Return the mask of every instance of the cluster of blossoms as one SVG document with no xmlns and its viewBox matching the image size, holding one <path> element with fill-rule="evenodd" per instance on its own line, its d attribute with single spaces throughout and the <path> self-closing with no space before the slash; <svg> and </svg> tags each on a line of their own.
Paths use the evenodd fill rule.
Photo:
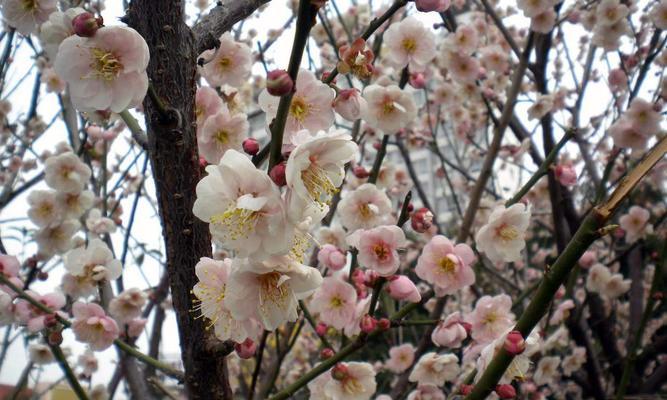
<svg viewBox="0 0 667 400">
<path fill-rule="evenodd" d="M 662 125 L 667 82 L 651 65 L 667 66 L 664 31 L 667 27 L 667 0 L 645 6 L 616 0 L 564 3 L 553 0 L 520 0 L 513 6 L 445 0 L 415 0 L 377 9 L 358 1 L 345 11 L 325 1 L 292 1 L 299 36 L 306 25 L 310 30 L 309 68 L 273 69 L 268 49 L 284 30 L 268 31 L 268 42 L 253 50 L 257 32 L 239 27 L 237 32 L 217 33 L 216 45 L 191 59 L 193 116 L 179 114 L 176 134 L 193 138 L 188 156 L 195 169 L 177 178 L 161 155 L 162 137 L 143 143 L 128 109 L 139 108 L 149 90 L 149 73 L 171 75 L 159 66 L 148 71 L 149 45 L 136 30 L 122 25 L 104 26 L 100 7 L 84 2 L 81 8 L 62 9 L 52 0 L 0 0 L 3 19 L 12 33 L 39 38 L 37 87 L 58 94 L 71 141 L 28 162 L 11 137 L 34 141 L 49 128 L 37 115 L 30 115 L 17 133 L 11 100 L 0 100 L 1 143 L 13 157 L 2 157 L 0 204 L 5 207 L 15 181 L 33 186 L 23 175 L 42 163 L 44 187 L 27 192 L 28 237 L 35 245 L 35 255 L 24 260 L 0 255 L 0 326 L 17 326 L 31 336 L 27 354 L 37 366 L 63 359 L 50 349 L 63 343 L 61 331 L 68 326 L 85 350 L 78 358 L 77 373 L 87 380 L 98 370 L 97 351 L 137 344 L 153 308 L 168 311 L 168 293 L 187 283 L 188 296 L 173 300 L 184 349 L 189 329 L 208 329 L 204 341 L 189 349 L 183 365 L 223 342 L 236 351 L 225 359 L 234 392 L 270 397 L 275 389 L 290 394 L 306 386 L 312 399 L 443 399 L 479 390 L 496 357 L 512 357 L 489 398 L 601 398 L 622 386 L 623 365 L 641 364 L 643 371 L 632 371 L 630 390 L 641 391 L 636 382 L 657 380 L 665 366 L 665 357 L 638 353 L 639 347 L 655 340 L 658 355 L 667 319 L 662 309 L 660 245 L 664 245 L 664 160 L 638 187 L 610 225 L 588 234 L 598 241 L 576 261 L 571 251 L 585 235 L 572 237 L 605 197 L 665 134 Z M 130 232 L 141 196 L 162 215 L 168 269 L 158 287 L 125 289 L 122 274 L 146 255 L 165 260 Z M 142 153 L 122 172 L 139 144 L 158 182 L 158 203 L 142 192 L 144 176 L 128 174 Z M 609 106 L 582 103 L 587 84 L 608 87 Z M 57 290 L 42 293 L 30 285 L 37 279 L 48 281 L 50 265 L 61 266 Z M 146 110 L 148 135 L 155 135 L 155 109 L 161 100 L 155 91 Z M 583 32 L 575 58 L 569 34 L 560 34 L 568 25 Z M 127 154 L 114 157 L 127 125 L 133 129 Z M 120 199 L 136 193 L 132 214 L 125 215 Z M 165 211 L 177 209 L 188 227 L 172 223 Z M 317 24 L 297 20 L 311 8 L 319 12 Z M 173 181 L 190 193 L 159 193 Z M 162 324 L 156 312 L 152 336 L 159 344 Z M 266 71 L 266 80 L 252 74 L 258 60 Z M 215 248 L 211 256 L 208 234 L 201 235 L 202 221 L 207 225 Z M 561 255 L 566 252 L 572 265 L 565 275 Z M 245 376 L 256 356 L 251 389 Z M 643 81 L 658 80 L 650 91 L 640 89 Z M 103 397 L 106 389 L 95 387 L 88 394 Z M 553 138 L 565 124 L 563 144 Z M 115 186 L 109 185 L 111 175 L 123 173 Z M 204 12 L 209 1 L 197 0 L 195 5 Z M 174 257 L 174 247 L 191 258 Z M 113 247 L 123 237 L 122 253 Z M 199 182 L 182 181 L 201 174 Z M 163 25 L 167 37 L 175 28 Z"/>
</svg>

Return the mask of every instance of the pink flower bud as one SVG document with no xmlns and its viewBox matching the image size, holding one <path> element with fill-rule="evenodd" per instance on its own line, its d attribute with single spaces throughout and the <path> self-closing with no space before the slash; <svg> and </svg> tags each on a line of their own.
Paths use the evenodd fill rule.
<svg viewBox="0 0 667 400">
<path fill-rule="evenodd" d="M 467 395 L 471 393 L 473 388 L 473 385 L 467 384 L 462 384 L 460 388 L 460 393 L 463 395 Z"/>
<path fill-rule="evenodd" d="M 342 363 L 338 363 L 333 367 L 331 371 L 331 375 L 334 380 L 345 380 L 348 376 L 349 372 L 347 367 L 348 366 Z"/>
<path fill-rule="evenodd" d="M 381 318 L 381 319 L 377 321 L 377 328 L 382 331 L 388 330 L 391 326 L 391 321 L 387 318 Z"/>
<path fill-rule="evenodd" d="M 520 354 L 524 352 L 526 346 L 525 341 L 522 335 L 519 331 L 512 331 L 507 334 L 505 339 L 503 347 L 510 354 L 515 356 Z"/>
<path fill-rule="evenodd" d="M 345 253 L 340 250 L 336 247 L 330 244 L 324 244 L 318 253 L 318 261 L 321 265 L 334 271 L 338 271 L 344 268 L 347 263 L 347 257 Z"/>
<path fill-rule="evenodd" d="M 199 159 L 199 164 L 200 168 L 205 168 L 208 164 L 208 163 L 204 157 L 202 156 L 200 156 Z"/>
<path fill-rule="evenodd" d="M 411 219 L 411 226 L 416 232 L 423 233 L 427 231 L 431 227 L 433 219 L 433 214 L 426 208 L 421 208 L 412 214 Z"/>
<path fill-rule="evenodd" d="M 62 344 L 63 340 L 62 333 L 61 331 L 54 331 L 49 333 L 47 339 L 49 344 L 53 346 L 56 346 Z"/>
<path fill-rule="evenodd" d="M 516 397 L 516 391 L 514 387 L 512 385 L 508 384 L 500 384 L 502 385 L 497 385 L 495 389 L 496 394 L 502 399 L 512 399 Z"/>
<path fill-rule="evenodd" d="M 563 164 L 559 164 L 554 167 L 554 171 L 556 179 L 564 186 L 569 186 L 567 187 L 573 186 L 577 184 L 577 175 L 575 170 L 572 165 Z"/>
<path fill-rule="evenodd" d="M 320 353 L 320 358 L 321 360 L 325 360 L 332 357 L 335 353 L 332 348 L 324 348 Z"/>
<path fill-rule="evenodd" d="M 374 287 L 376 282 L 379 277 L 379 275 L 376 271 L 370 270 L 366 270 L 365 273 L 364 285 L 368 287 Z"/>
<path fill-rule="evenodd" d="M 409 82 L 412 87 L 416 89 L 422 89 L 426 87 L 426 79 L 422 73 L 412 73 L 409 78 Z"/>
<path fill-rule="evenodd" d="M 358 165 L 354 167 L 352 171 L 355 177 L 362 179 L 368 178 L 370 174 L 367 169 L 362 166 Z"/>
<path fill-rule="evenodd" d="M 269 175 L 272 180 L 277 186 L 281 187 L 286 185 L 286 163 L 283 161 L 273 167 L 269 173 Z"/>
<path fill-rule="evenodd" d="M 55 314 L 49 314 L 44 317 L 44 323 L 45 327 L 50 328 L 52 328 L 56 326 L 58 321 Z"/>
<path fill-rule="evenodd" d="M 444 12 L 449 8 L 451 3 L 450 0 L 415 0 L 415 3 L 418 10 L 422 12 L 433 12 L 431 11 L 440 12 Z"/>
<path fill-rule="evenodd" d="M 360 327 L 362 331 L 366 333 L 370 333 L 375 330 L 375 329 L 377 325 L 377 320 L 371 316 L 367 314 L 361 318 L 360 323 Z"/>
<path fill-rule="evenodd" d="M 294 86 L 294 82 L 286 71 L 277 69 L 269 72 L 267 76 L 266 84 L 266 88 L 268 93 L 274 96 L 283 96 L 293 91 Z"/>
<path fill-rule="evenodd" d="M 243 342 L 235 344 L 235 350 L 238 356 L 243 359 L 248 359 L 252 357 L 255 353 L 257 345 L 252 339 L 248 338 Z"/>
<path fill-rule="evenodd" d="M 256 139 L 252 138 L 248 138 L 243 141 L 242 145 L 244 152 L 252 156 L 256 155 L 259 151 L 260 147 L 258 142 Z"/>
<path fill-rule="evenodd" d="M 595 251 L 593 250 L 588 250 L 582 255 L 578 262 L 580 266 L 581 267 L 585 269 L 589 268 L 595 263 L 597 259 L 597 255 Z"/>
<path fill-rule="evenodd" d="M 327 332 L 328 328 L 329 327 L 325 324 L 320 322 L 320 323 L 317 324 L 315 329 L 316 333 L 320 336 L 325 336 Z"/>
<path fill-rule="evenodd" d="M 90 37 L 94 36 L 96 32 L 99 28 L 103 26 L 103 22 L 102 18 L 96 18 L 92 13 L 85 12 L 78 15 L 72 20 L 72 24 L 73 30 L 75 34 L 81 37 Z"/>
<path fill-rule="evenodd" d="M 406 300 L 415 303 L 419 302 L 421 298 L 419 291 L 415 285 L 407 276 L 400 275 L 396 275 L 389 279 L 389 284 L 385 287 L 391 297 L 397 300 Z"/>
<path fill-rule="evenodd" d="M 338 96 L 334 99 L 333 104 L 334 110 L 344 118 L 350 121 L 355 121 L 360 118 L 363 107 L 365 107 L 366 102 L 361 96 L 359 90 L 353 88 L 349 89 L 343 89 L 339 91 Z"/>
</svg>

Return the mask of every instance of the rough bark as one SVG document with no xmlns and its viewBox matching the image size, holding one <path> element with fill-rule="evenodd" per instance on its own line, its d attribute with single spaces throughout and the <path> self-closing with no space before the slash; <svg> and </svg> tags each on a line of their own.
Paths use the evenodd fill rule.
<svg viewBox="0 0 667 400">
<path fill-rule="evenodd" d="M 197 280 L 194 271 L 195 264 L 203 256 L 211 256 L 210 234 L 206 224 L 194 217 L 192 207 L 195 200 L 195 189 L 200 176 L 196 138 L 194 103 L 196 88 L 196 56 L 195 37 L 184 21 L 183 4 L 177 0 L 134 0 L 128 10 L 127 22 L 144 37 L 150 49 L 151 59 L 148 68 L 148 76 L 157 95 L 173 112 L 166 114 L 160 111 L 148 96 L 144 102 L 148 139 L 148 147 L 156 190 L 166 250 L 166 265 L 169 278 L 173 304 L 177 316 L 183 365 L 186 373 L 185 387 L 189 399 L 231 399 L 224 354 L 218 350 L 219 343 L 205 328 L 205 323 L 191 312 L 192 303 L 191 290 Z"/>
</svg>

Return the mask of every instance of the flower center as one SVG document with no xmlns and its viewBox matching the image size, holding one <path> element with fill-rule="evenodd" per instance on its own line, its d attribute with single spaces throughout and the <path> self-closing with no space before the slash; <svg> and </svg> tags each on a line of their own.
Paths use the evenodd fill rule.
<svg viewBox="0 0 667 400">
<path fill-rule="evenodd" d="M 223 145 L 227 144 L 229 141 L 229 133 L 225 130 L 221 130 L 217 132 L 216 132 L 214 136 L 214 139 L 219 143 L 217 144 Z"/>
<path fill-rule="evenodd" d="M 323 169 L 315 163 L 311 163 L 309 167 L 301 172 L 301 178 L 309 194 L 313 200 L 323 206 L 329 204 L 331 198 L 337 191 L 337 189 L 331 180 Z"/>
<path fill-rule="evenodd" d="M 235 204 L 233 204 L 224 213 L 213 216 L 210 221 L 211 224 L 220 225 L 225 231 L 222 236 L 226 240 L 237 240 L 240 238 L 247 238 L 252 230 L 260 215 L 260 212 L 241 208 L 237 208 Z"/>
<path fill-rule="evenodd" d="M 309 106 L 303 98 L 295 96 L 292 101 L 290 105 L 290 115 L 299 122 L 302 123 L 309 114 Z"/>
<path fill-rule="evenodd" d="M 363 219 L 368 220 L 368 219 L 373 217 L 375 214 L 369 203 L 363 203 L 358 206 L 358 210 L 359 214 Z"/>
<path fill-rule="evenodd" d="M 514 240 L 518 238 L 519 234 L 517 230 L 514 226 L 507 224 L 502 224 L 501 226 L 496 229 L 496 235 L 505 241 L 509 241 Z"/>
<path fill-rule="evenodd" d="M 492 324 L 498 319 L 498 315 L 495 312 L 491 311 L 484 316 L 483 321 L 484 324 Z"/>
<path fill-rule="evenodd" d="M 111 52 L 97 48 L 91 49 L 92 61 L 90 66 L 94 71 L 95 76 L 106 81 L 112 81 L 119 75 L 123 68 L 123 66 L 119 59 Z"/>
<path fill-rule="evenodd" d="M 228 69 L 232 66 L 232 61 L 230 58 L 226 57 L 222 57 L 219 61 L 218 64 L 218 68 L 219 66 L 220 70 L 224 71 Z"/>
<path fill-rule="evenodd" d="M 439 270 L 437 270 L 441 273 L 450 275 L 454 273 L 456 269 L 456 264 L 450 257 L 446 256 L 445 256 L 438 262 Z"/>
<path fill-rule="evenodd" d="M 404 50 L 409 54 L 413 53 L 416 49 L 417 45 L 416 41 L 412 38 L 404 38 L 401 44 Z"/>
<path fill-rule="evenodd" d="M 281 282 L 282 275 L 276 271 L 265 274 L 259 275 L 258 280 L 260 288 L 260 307 L 263 307 L 263 303 L 270 302 L 276 304 L 280 304 L 284 305 L 289 293 L 287 284 Z"/>
<path fill-rule="evenodd" d="M 386 245 L 384 243 L 380 243 L 373 246 L 373 250 L 377 258 L 381 261 L 382 261 L 386 260 L 389 256 L 390 252 Z"/>
<path fill-rule="evenodd" d="M 348 394 L 352 394 L 363 393 L 364 389 L 360 382 L 356 379 L 352 377 L 350 377 L 344 380 L 343 380 L 342 384 L 344 392 Z"/>
<path fill-rule="evenodd" d="M 37 0 L 22 0 L 22 6 L 24 10 L 25 11 L 30 12 L 36 10 L 38 7 Z"/>
<path fill-rule="evenodd" d="M 346 302 L 338 296 L 337 295 L 333 297 L 332 296 L 330 303 L 331 307 L 334 308 L 340 308 Z"/>
</svg>

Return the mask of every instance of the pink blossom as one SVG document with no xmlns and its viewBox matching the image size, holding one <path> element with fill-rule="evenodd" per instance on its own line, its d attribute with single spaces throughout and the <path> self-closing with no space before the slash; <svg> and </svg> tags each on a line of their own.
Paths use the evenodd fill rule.
<svg viewBox="0 0 667 400">
<path fill-rule="evenodd" d="M 200 68 L 201 74 L 211 86 L 217 87 L 224 85 L 229 85 L 235 87 L 240 87 L 246 80 L 250 74 L 252 62 L 252 56 L 250 48 L 243 43 L 235 41 L 233 35 L 229 32 L 225 32 L 219 38 L 220 44 L 217 50 L 207 50 L 199 56 L 205 60 L 204 66 Z"/>
<path fill-rule="evenodd" d="M 23 283 L 18 276 L 19 271 L 21 266 L 17 258 L 13 256 L 2 254 L 0 254 L 0 274 L 2 275 L 18 287 L 23 287 Z M 16 293 L 6 285 L 0 285 L 0 291 L 3 291 L 10 295 L 13 298 L 19 295 Z"/>
<path fill-rule="evenodd" d="M 459 312 L 458 311 L 451 314 L 443 321 L 439 323 L 432 333 L 431 340 L 438 346 L 450 348 L 456 348 L 460 347 L 463 341 L 467 338 L 468 334 L 463 324 L 464 323 Z"/>
<path fill-rule="evenodd" d="M 223 106 L 223 102 L 217 92 L 213 88 L 206 86 L 202 86 L 197 88 L 195 99 L 195 112 L 197 127 L 197 133 L 199 134 L 207 118 L 218 113 Z"/>
<path fill-rule="evenodd" d="M 367 230 L 358 230 L 348 237 L 348 243 L 359 250 L 358 259 L 360 265 L 375 271 L 381 276 L 390 276 L 398 270 L 400 263 L 397 249 L 406 245 L 405 236 L 401 228 L 393 225 L 387 225 Z"/>
<path fill-rule="evenodd" d="M 426 384 L 418 385 L 416 389 L 409 393 L 407 400 L 445 400 L 446 397 L 442 390 L 438 386 L 434 385 Z"/>
<path fill-rule="evenodd" d="M 37 0 L 33 1 L 17 0 L 6 0 L 0 3 L 0 9 L 3 18 L 9 26 L 16 28 L 22 35 L 27 36 L 36 31 L 37 27 L 48 20 L 50 14 L 57 10 L 57 0 Z"/>
<path fill-rule="evenodd" d="M 614 145 L 621 148 L 629 148 L 633 150 L 644 150 L 646 147 L 650 137 L 647 133 L 637 129 L 634 127 L 632 122 L 627 117 L 623 116 L 609 127 L 608 131 L 614 142 Z"/>
<path fill-rule="evenodd" d="M 556 178 L 560 183 L 561 185 L 569 187 L 577 185 L 577 174 L 575 169 L 573 165 L 569 164 L 559 164 L 554 167 L 554 173 Z"/>
<path fill-rule="evenodd" d="M 389 295 L 396 300 L 405 301 L 416 303 L 421 301 L 421 296 L 417 288 L 412 280 L 406 276 L 402 275 L 395 275 L 389 278 L 389 282 L 385 288 Z"/>
<path fill-rule="evenodd" d="M 350 231 L 354 231 L 358 229 L 369 229 L 387 222 L 390 216 L 391 208 L 391 202 L 383 190 L 378 189 L 376 185 L 369 183 L 365 183 L 343 196 L 338 208 L 342 225 Z"/>
<path fill-rule="evenodd" d="M 459 373 L 460 369 L 457 356 L 453 354 L 438 354 L 434 352 L 430 352 L 423 355 L 419 360 L 409 375 L 409 382 L 416 382 L 421 385 L 432 385 L 439 386 L 446 382 L 454 380 Z"/>
<path fill-rule="evenodd" d="M 645 100 L 636 97 L 631 103 L 630 106 L 624 115 L 630 122 L 635 130 L 639 131 L 648 136 L 653 136 L 660 132 L 660 124 L 662 120 L 661 114 L 656 110 L 653 104 Z"/>
<path fill-rule="evenodd" d="M 74 319 L 72 322 L 72 329 L 77 340 L 89 344 L 91 348 L 96 351 L 100 351 L 108 348 L 119 335 L 119 328 L 115 321 L 110 317 L 106 315 L 103 309 L 99 305 L 92 303 L 75 302 L 72 307 L 72 312 Z"/>
<path fill-rule="evenodd" d="M 344 268 L 347 263 L 347 255 L 335 246 L 330 244 L 324 244 L 320 249 L 318 253 L 318 262 L 323 266 L 334 271 L 338 271 Z"/>
<path fill-rule="evenodd" d="M 471 285 L 475 282 L 475 275 L 470 265 L 475 261 L 475 256 L 470 247 L 465 244 L 459 244 L 455 246 L 449 239 L 441 235 L 435 235 L 424 248 L 418 260 L 415 270 L 418 277 L 435 286 L 440 295 L 451 294 L 462 288 Z"/>
<path fill-rule="evenodd" d="M 411 16 L 399 22 L 390 25 L 384 35 L 384 42 L 388 49 L 387 57 L 389 62 L 396 68 L 401 68 L 409 66 L 411 72 L 415 72 L 424 70 L 428 63 L 435 57 L 436 53 L 435 36 L 432 31 L 423 24 L 416 16 Z"/>
<path fill-rule="evenodd" d="M 338 96 L 334 99 L 333 104 L 334 110 L 345 119 L 349 121 L 355 121 L 361 118 L 363 110 L 367 107 L 366 100 L 361 95 L 358 89 L 354 88 L 344 89 L 339 91 Z"/>
<path fill-rule="evenodd" d="M 575 308 L 575 304 L 571 299 L 567 299 L 559 304 L 549 320 L 549 325 L 557 325 L 569 317 L 570 311 Z"/>
<path fill-rule="evenodd" d="M 129 27 L 117 26 L 107 26 L 99 29 L 93 37 L 85 38 L 74 35 L 67 38 L 61 44 L 54 65 L 56 71 L 69 85 L 70 93 L 74 106 L 81 111 L 111 110 L 118 113 L 128 108 L 140 105 L 148 90 L 148 80 L 146 70 L 149 59 L 148 46 L 141 35 Z"/>
<path fill-rule="evenodd" d="M 495 296 L 483 296 L 476 303 L 474 311 L 468 316 L 467 321 L 472 324 L 472 328 L 471 335 L 474 340 L 482 342 L 489 342 L 495 340 L 514 324 L 514 315 L 511 311 L 512 301 L 508 295 L 503 294 Z"/>
<path fill-rule="evenodd" d="M 503 206 L 496 207 L 489 217 L 488 223 L 481 228 L 474 237 L 479 251 L 485 253 L 488 258 L 494 262 L 514 262 L 518 261 L 522 258 L 521 252 L 526 246 L 525 238 L 526 232 L 530 223 L 531 213 L 530 207 L 522 203 L 518 203 L 506 208 Z"/>
<path fill-rule="evenodd" d="M 198 130 L 197 139 L 197 143 L 200 155 L 204 157 L 207 162 L 211 164 L 218 164 L 226 151 L 230 149 L 241 150 L 243 141 L 248 133 L 249 125 L 246 115 L 241 113 L 233 114 L 224 105 L 219 108 L 217 113 L 208 117 L 204 122 L 202 128 Z"/>
<path fill-rule="evenodd" d="M 17 319 L 22 325 L 26 325 L 29 331 L 33 333 L 43 330 L 45 327 L 45 318 L 47 314 L 42 311 L 25 300 L 20 299 L 16 302 L 15 311 Z M 66 303 L 65 297 L 59 293 L 52 293 L 41 295 L 31 291 L 27 291 L 27 294 L 53 311 L 58 312 Z"/>
<path fill-rule="evenodd" d="M 406 127 L 417 115 L 417 108 L 414 100 L 412 96 L 404 90 L 395 85 L 383 86 L 373 84 L 366 87 L 363 92 L 363 97 L 367 103 L 367 107 L 364 108 L 362 117 L 369 125 L 390 135 L 396 134 L 399 130 Z"/>
<path fill-rule="evenodd" d="M 652 227 L 647 224 L 650 218 L 650 212 L 644 208 L 636 205 L 629 208 L 628 213 L 620 217 L 619 222 L 620 227 L 626 232 L 626 241 L 629 243 L 635 241 L 646 233 L 652 231 Z"/>
<path fill-rule="evenodd" d="M 413 364 L 415 357 L 415 348 L 411 343 L 406 343 L 401 345 L 392 347 L 389 351 L 390 358 L 385 362 L 385 367 L 391 371 L 397 374 L 401 373 L 408 369 Z"/>
<path fill-rule="evenodd" d="M 479 62 L 473 57 L 461 52 L 451 52 L 447 54 L 446 63 L 447 70 L 454 80 L 465 82 L 472 82 L 478 78 L 480 69 Z"/>
<path fill-rule="evenodd" d="M 597 260 L 597 252 L 594 250 L 587 250 L 581 257 L 578 262 L 581 267 L 585 269 L 587 269 L 591 267 Z"/>
<path fill-rule="evenodd" d="M 337 329 L 342 329 L 353 320 L 355 312 L 357 297 L 356 291 L 352 285 L 340 279 L 332 277 L 327 277 L 323 279 L 322 285 L 316 293 L 311 301 L 312 310 L 319 313 L 320 321 Z"/>
</svg>

